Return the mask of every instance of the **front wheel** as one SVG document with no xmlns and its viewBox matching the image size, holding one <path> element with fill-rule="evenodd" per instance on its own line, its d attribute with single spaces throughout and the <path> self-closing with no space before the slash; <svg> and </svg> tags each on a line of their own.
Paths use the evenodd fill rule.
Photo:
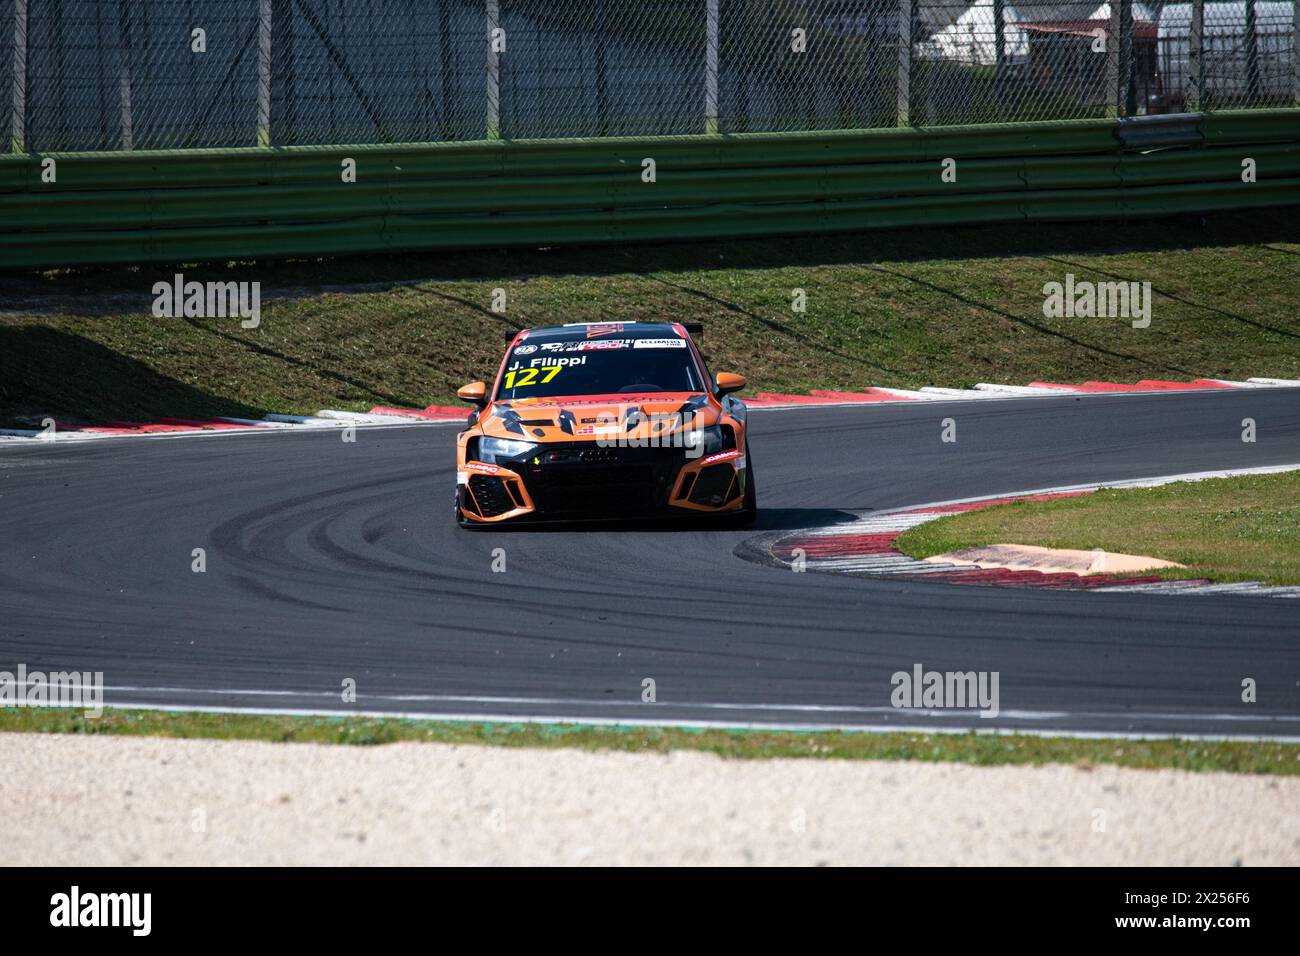
<svg viewBox="0 0 1300 956">
<path fill-rule="evenodd" d="M 757 507 L 755 473 L 746 439 L 745 454 L 747 464 L 746 477 L 746 487 L 744 492 L 742 510 L 734 516 L 733 520 L 735 527 L 748 527 L 754 524 L 757 517 Z"/>
</svg>

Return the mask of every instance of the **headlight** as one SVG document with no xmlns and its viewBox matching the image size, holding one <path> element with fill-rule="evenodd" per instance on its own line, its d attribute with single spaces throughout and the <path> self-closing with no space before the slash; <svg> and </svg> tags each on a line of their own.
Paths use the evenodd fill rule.
<svg viewBox="0 0 1300 956">
<path fill-rule="evenodd" d="M 536 447 L 534 443 L 524 441 L 504 439 L 485 436 L 479 440 L 478 452 L 476 456 L 477 460 L 487 464 L 497 464 L 499 460 L 514 458 L 524 454 Z"/>
<path fill-rule="evenodd" d="M 708 456 L 723 450 L 724 442 L 724 436 L 721 426 L 716 425 L 700 429 L 696 429 L 689 432 L 688 449 L 698 455 Z"/>
</svg>

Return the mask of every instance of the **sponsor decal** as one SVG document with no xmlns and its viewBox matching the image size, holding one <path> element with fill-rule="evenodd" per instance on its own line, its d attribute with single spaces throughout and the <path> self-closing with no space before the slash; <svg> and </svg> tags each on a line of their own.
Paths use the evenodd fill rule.
<svg viewBox="0 0 1300 956">
<path fill-rule="evenodd" d="M 634 340 L 633 348 L 638 349 L 677 349 L 686 347 L 686 340 L 679 338 L 671 338 L 669 339 L 638 339 Z"/>
<path fill-rule="evenodd" d="M 567 406 L 609 406 L 620 398 L 617 392 L 608 395 L 598 396 L 563 396 L 563 404 Z M 550 404 L 552 400 L 547 398 L 535 398 L 517 400 L 519 404 L 529 403 L 534 404 Z M 658 400 L 663 393 L 654 393 L 654 400 Z M 672 400 L 661 403 L 666 406 L 671 406 Z"/>
<path fill-rule="evenodd" d="M 521 345 L 515 349 L 515 355 L 527 355 L 536 352 L 538 347 L 535 345 Z"/>
<path fill-rule="evenodd" d="M 583 425 L 578 428 L 576 434 L 581 435 L 617 434 L 620 430 L 617 424 L 612 425 Z"/>
<path fill-rule="evenodd" d="M 741 457 L 741 453 L 737 450 L 733 449 L 706 457 L 703 461 L 704 464 L 708 464 Z"/>
<path fill-rule="evenodd" d="M 548 353 L 559 353 L 593 351 L 628 348 L 634 340 L 628 339 L 605 339 L 594 341 L 564 342 L 553 342 L 540 344 L 541 350 Z"/>
<path fill-rule="evenodd" d="M 561 357 L 547 356 L 530 360 L 530 366 L 535 367 L 540 366 L 544 368 L 548 367 L 565 366 L 574 366 L 586 364 L 587 355 L 574 357 Z"/>
<path fill-rule="evenodd" d="M 591 324 L 586 327 L 586 337 L 589 339 L 607 335 L 613 335 L 622 333 L 624 328 L 622 323 L 608 323 L 604 324 Z"/>
<path fill-rule="evenodd" d="M 524 388 L 539 384 L 547 384 L 563 370 L 564 366 L 552 360 L 542 359 L 531 360 L 530 366 L 536 366 L 539 362 L 544 363 L 539 367 L 520 368 L 517 362 L 513 364 L 503 377 L 502 386 L 506 389 Z"/>
<path fill-rule="evenodd" d="M 468 471 L 472 471 L 495 475 L 503 470 L 494 465 L 477 462 L 468 462 L 465 467 Z"/>
</svg>

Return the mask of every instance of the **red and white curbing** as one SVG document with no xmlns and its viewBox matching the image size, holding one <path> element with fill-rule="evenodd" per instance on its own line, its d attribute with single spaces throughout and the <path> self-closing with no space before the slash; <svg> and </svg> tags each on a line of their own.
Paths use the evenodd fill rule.
<svg viewBox="0 0 1300 956">
<path fill-rule="evenodd" d="M 1214 471 L 1044 489 L 970 499 L 955 500 L 867 514 L 844 524 L 759 537 L 736 551 L 742 557 L 817 572 L 916 582 L 1071 590 L 1191 595 L 1227 594 L 1281 598 L 1300 598 L 1300 586 L 1275 586 L 1256 581 L 1218 583 L 1208 579 L 1166 580 L 1156 576 L 1057 573 L 1023 570 L 984 569 L 913 559 L 895 548 L 894 540 L 907 529 L 945 516 L 1017 501 L 1048 500 L 1087 494 L 1102 488 L 1153 487 L 1174 482 L 1300 470 L 1300 463 L 1223 471 Z"/>
<path fill-rule="evenodd" d="M 128 437 L 187 437 L 264 431 L 404 425 L 465 423 L 468 413 L 467 407 L 429 406 L 423 409 L 404 409 L 376 407 L 367 413 L 324 409 L 315 415 L 268 414 L 262 419 L 222 417 L 202 421 L 167 418 L 146 422 L 117 421 L 88 426 L 57 423 L 49 429 L 0 429 L 0 441 L 81 441 Z"/>
<path fill-rule="evenodd" d="M 469 413 L 464 406 L 430 406 L 420 409 L 377 406 L 366 412 L 323 410 L 313 415 L 268 414 L 262 419 L 222 417 L 200 421 L 167 417 L 147 422 L 116 421 L 87 426 L 57 423 L 50 429 L 0 429 L 0 441 L 80 441 L 127 437 L 182 437 L 276 430 L 462 423 Z M 858 392 L 813 390 L 807 395 L 761 392 L 743 399 L 751 410 L 802 408 L 810 406 L 852 406 L 920 402 L 986 401 L 1029 397 L 1079 397 L 1103 395 L 1300 387 L 1300 379 L 1256 378 L 1240 381 L 1200 378 L 1185 382 L 1144 379 L 1132 384 L 1091 381 L 1073 385 L 1037 381 L 1024 386 L 980 383 L 969 389 L 924 386 L 918 390 L 870 387 Z"/>
<path fill-rule="evenodd" d="M 871 387 L 858 392 L 812 390 L 809 395 L 761 392 L 744 399 L 749 408 L 801 407 L 809 405 L 851 405 L 927 401 L 995 400 L 1008 398 L 1085 396 L 1269 388 L 1300 387 L 1300 380 L 1259 377 L 1241 381 L 1199 378 L 1186 382 L 1144 379 L 1134 383 L 1090 381 L 1074 385 L 1036 381 L 1023 386 L 980 382 L 969 389 L 928 386 L 917 390 Z"/>
</svg>

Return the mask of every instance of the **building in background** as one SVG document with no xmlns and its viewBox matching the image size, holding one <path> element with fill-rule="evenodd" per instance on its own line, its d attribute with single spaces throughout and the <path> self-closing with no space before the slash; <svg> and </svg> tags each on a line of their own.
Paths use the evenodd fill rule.
<svg viewBox="0 0 1300 956">
<path fill-rule="evenodd" d="M 1232 106 L 1292 105 L 1293 99 L 1292 59 L 1293 55 L 1294 3 L 1274 0 L 1257 0 L 1249 10 L 1245 2 L 1207 2 L 1204 6 L 1202 37 L 1202 74 L 1201 107 Z M 1166 93 L 1173 104 L 1182 104 L 1187 92 L 1190 51 L 1191 3 L 1165 4 L 1158 17 L 1159 68 Z"/>
</svg>

